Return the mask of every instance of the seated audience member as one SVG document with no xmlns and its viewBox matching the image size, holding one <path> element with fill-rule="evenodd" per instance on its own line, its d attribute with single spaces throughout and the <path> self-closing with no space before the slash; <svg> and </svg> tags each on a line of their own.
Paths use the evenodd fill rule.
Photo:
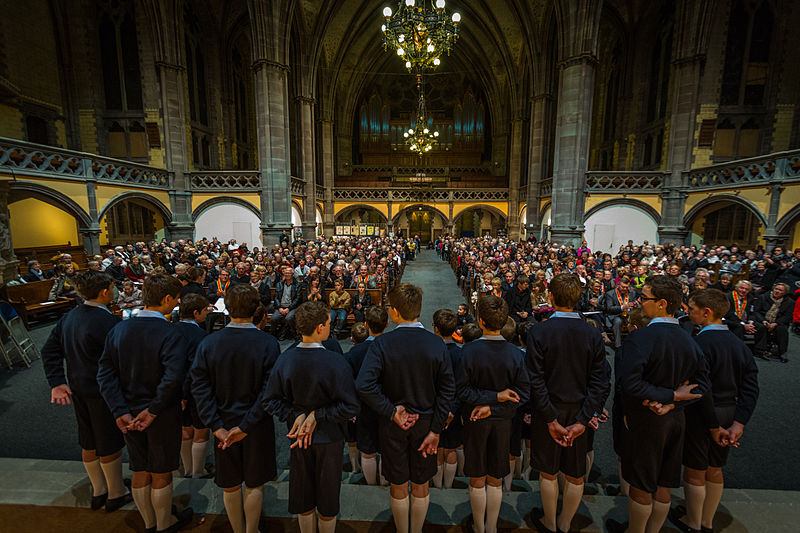
<svg viewBox="0 0 800 533">
<path fill-rule="evenodd" d="M 73 280 L 74 272 L 72 265 L 58 264 L 54 266 L 55 277 L 55 281 L 50 291 L 48 301 L 55 301 L 59 299 L 75 298 L 80 299 L 76 290 L 75 284 Z"/>
<path fill-rule="evenodd" d="M 206 297 L 207 291 L 203 289 L 203 285 L 206 273 L 204 268 L 195 266 L 190 268 L 186 271 L 185 278 L 187 282 L 181 290 L 181 298 L 187 294 L 195 294 Z"/>
<path fill-rule="evenodd" d="M 753 317 L 754 305 L 756 300 L 751 293 L 751 282 L 746 280 L 740 280 L 736 285 L 734 290 L 726 295 L 730 305 L 729 309 L 724 318 L 726 326 L 739 338 L 743 339 L 745 335 L 755 335 L 756 329 L 753 323 Z"/>
<path fill-rule="evenodd" d="M 508 314 L 516 323 L 529 320 L 533 313 L 533 309 L 530 290 L 529 289 L 529 278 L 524 275 L 518 275 L 513 286 L 504 293 L 504 298 L 508 306 Z"/>
<path fill-rule="evenodd" d="M 767 360 L 770 356 L 768 342 L 773 335 L 777 345 L 778 357 L 782 363 L 788 362 L 788 353 L 789 327 L 792 321 L 794 303 L 789 293 L 789 286 L 784 283 L 776 283 L 771 292 L 765 294 L 756 302 L 753 314 L 753 322 L 756 330 L 755 335 L 755 344 L 753 348 L 754 355 Z"/>
<path fill-rule="evenodd" d="M 123 318 L 129 318 L 134 310 L 141 309 L 145 306 L 143 304 L 142 291 L 135 287 L 133 282 L 128 280 L 128 281 L 123 282 L 123 290 L 119 292 L 119 295 L 116 302 L 118 306 L 123 312 Z"/>
<path fill-rule="evenodd" d="M 35 260 L 27 262 L 28 272 L 21 278 L 26 282 L 31 282 L 40 281 L 45 279 L 45 274 L 42 270 L 39 262 Z"/>
<path fill-rule="evenodd" d="M 133 256 L 125 268 L 124 271 L 125 276 L 131 281 L 139 283 L 143 282 L 146 275 L 146 273 L 143 268 L 139 256 Z"/>
<path fill-rule="evenodd" d="M 352 307 L 355 320 L 357 323 L 364 322 L 365 311 L 372 305 L 371 297 L 367 290 L 367 286 L 365 282 L 362 281 L 357 284 L 357 291 L 352 298 Z"/>
<path fill-rule="evenodd" d="M 722 273 L 719 277 L 718 281 L 714 284 L 709 287 L 719 290 L 724 293 L 730 293 L 733 289 L 733 275 L 729 273 Z"/>
<path fill-rule="evenodd" d="M 276 285 L 273 303 L 273 311 L 270 321 L 270 332 L 281 340 L 282 336 L 279 331 L 282 325 L 293 329 L 294 312 L 302 301 L 302 285 L 294 277 L 293 269 L 289 266 L 284 266 L 282 271 L 283 277 Z"/>
<path fill-rule="evenodd" d="M 328 294 L 328 302 L 330 310 L 331 324 L 331 328 L 335 336 L 339 335 L 346 322 L 348 314 L 352 305 L 352 299 L 349 293 L 344 290 L 344 284 L 342 279 L 336 279 L 334 282 L 334 290 Z"/>
</svg>

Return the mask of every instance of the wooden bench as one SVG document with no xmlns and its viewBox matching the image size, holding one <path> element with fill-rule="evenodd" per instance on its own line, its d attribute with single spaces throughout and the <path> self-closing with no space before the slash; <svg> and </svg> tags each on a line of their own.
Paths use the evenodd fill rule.
<svg viewBox="0 0 800 533">
<path fill-rule="evenodd" d="M 48 301 L 49 294 L 55 282 L 55 278 L 46 280 L 16 285 L 6 285 L 3 289 L 4 297 L 14 308 L 20 316 L 28 329 L 28 322 L 30 317 L 46 312 L 66 310 L 72 308 L 75 304 L 75 299 L 61 299 L 54 302 Z"/>
<path fill-rule="evenodd" d="M 79 270 L 86 270 L 89 259 L 85 249 L 81 246 L 67 245 L 62 245 L 33 248 L 15 248 L 14 252 L 20 263 L 18 268 L 22 276 L 28 272 L 27 261 L 35 260 L 40 263 L 42 270 L 46 272 L 51 269 L 57 261 L 53 261 L 54 257 L 66 253 L 71 255 L 73 262 L 77 264 Z"/>
<path fill-rule="evenodd" d="M 377 288 L 375 289 L 366 289 L 366 291 L 370 296 L 373 305 L 384 306 L 383 294 L 384 294 L 383 288 Z M 355 323 L 355 317 L 352 312 L 347 315 L 347 323 L 351 325 Z M 357 289 L 343 289 L 353 297 L 358 292 Z M 270 288 L 270 301 L 274 301 L 275 297 L 275 288 Z M 325 289 L 325 302 L 327 305 L 327 295 L 334 289 Z M 302 298 L 306 298 L 305 290 Z M 271 318 L 272 314 L 267 315 Z"/>
</svg>

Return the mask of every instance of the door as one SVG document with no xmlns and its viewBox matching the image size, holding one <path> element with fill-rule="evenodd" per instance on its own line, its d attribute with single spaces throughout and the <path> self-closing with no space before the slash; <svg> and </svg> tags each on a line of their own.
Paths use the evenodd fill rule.
<svg viewBox="0 0 800 533">
<path fill-rule="evenodd" d="M 598 224 L 594 226 L 593 243 L 592 249 L 608 251 L 613 250 L 614 248 L 615 225 L 609 224 Z"/>
</svg>

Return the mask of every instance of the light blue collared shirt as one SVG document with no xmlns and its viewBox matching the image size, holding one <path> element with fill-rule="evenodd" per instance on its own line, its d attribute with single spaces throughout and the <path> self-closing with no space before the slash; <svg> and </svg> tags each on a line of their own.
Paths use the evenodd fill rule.
<svg viewBox="0 0 800 533">
<path fill-rule="evenodd" d="M 652 325 L 656 323 L 665 323 L 669 324 L 678 325 L 680 321 L 676 318 L 672 317 L 656 317 L 651 319 L 648 325 Z"/>
<path fill-rule="evenodd" d="M 142 309 L 138 313 L 134 318 L 160 318 L 165 321 L 167 320 L 164 315 L 156 311 Z"/>
<path fill-rule="evenodd" d="M 111 314 L 111 311 L 105 306 L 96 302 L 86 300 L 85 299 L 84 304 L 88 306 L 102 309 Z"/>
<path fill-rule="evenodd" d="M 307 342 L 301 342 L 295 347 L 300 348 L 324 348 L 322 344 L 317 342 L 305 343 Z"/>
<path fill-rule="evenodd" d="M 728 331 L 729 329 L 726 325 L 722 324 L 711 324 L 702 328 L 698 334 L 698 335 L 706 331 Z"/>
<path fill-rule="evenodd" d="M 416 322 L 411 322 L 400 324 L 397 325 L 397 328 L 406 327 L 420 328 L 424 329 L 424 327 L 422 323 L 418 321 L 414 321 Z"/>
<path fill-rule="evenodd" d="M 231 321 L 224 327 L 229 327 L 239 329 L 257 329 L 257 327 L 251 322 L 235 322 Z"/>
<path fill-rule="evenodd" d="M 501 335 L 483 335 L 479 340 L 503 341 L 507 340 Z"/>
<path fill-rule="evenodd" d="M 365 338 L 365 342 L 368 341 L 374 341 L 375 339 L 375 337 L 373 336 L 369 336 L 366 340 Z"/>
<path fill-rule="evenodd" d="M 187 319 L 181 319 L 179 322 L 192 324 L 198 327 L 200 327 L 201 326 L 194 321 L 195 320 Z"/>
<path fill-rule="evenodd" d="M 562 318 L 581 319 L 579 313 L 575 312 L 556 311 L 551 314 L 550 318 Z"/>
</svg>

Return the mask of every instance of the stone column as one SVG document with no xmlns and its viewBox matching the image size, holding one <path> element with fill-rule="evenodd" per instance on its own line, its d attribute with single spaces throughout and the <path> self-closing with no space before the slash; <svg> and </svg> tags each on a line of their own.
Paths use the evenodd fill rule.
<svg viewBox="0 0 800 533">
<path fill-rule="evenodd" d="M 91 222 L 89 226 L 85 227 L 79 227 L 78 231 L 81 237 L 82 243 L 89 256 L 96 255 L 101 253 L 99 238 L 101 231 L 100 222 L 98 214 L 96 195 L 96 180 L 92 168 L 92 162 L 89 158 L 83 160 L 84 175 L 87 181 L 86 182 L 88 205 L 88 212 Z"/>
<path fill-rule="evenodd" d="M 530 139 L 528 165 L 528 181 L 526 215 L 526 230 L 528 235 L 533 234 L 538 240 L 541 234 L 540 213 L 540 204 L 541 200 L 539 190 L 541 181 L 550 177 L 543 175 L 545 171 L 544 159 L 547 152 L 548 137 L 546 133 L 550 122 L 552 103 L 552 94 L 539 94 L 532 99 L 532 104 L 530 126 Z"/>
<path fill-rule="evenodd" d="M 322 146 L 322 177 L 324 188 L 323 217 L 323 233 L 326 237 L 334 234 L 335 228 L 334 198 L 333 194 L 335 165 L 334 160 L 334 124 L 332 120 L 326 119 L 321 120 L 322 134 L 321 138 Z M 388 225 L 391 226 L 391 217 L 390 215 Z M 391 230 L 387 228 L 387 232 Z"/>
<path fill-rule="evenodd" d="M 386 228 L 387 237 L 393 230 L 393 206 L 391 192 L 390 190 L 389 196 L 389 200 L 387 203 L 387 230 Z"/>
<path fill-rule="evenodd" d="M 519 190 L 521 181 L 522 167 L 522 130 L 524 122 L 521 118 L 517 117 L 511 123 L 510 147 L 508 172 L 509 172 L 509 192 L 507 226 L 509 239 L 519 240 L 520 236 L 519 205 L 520 203 L 520 194 Z"/>
<path fill-rule="evenodd" d="M 301 130 L 302 170 L 305 183 L 305 198 L 303 203 L 302 222 L 302 228 L 304 239 L 309 240 L 314 240 L 316 236 L 316 170 L 315 158 L 316 148 L 314 123 L 314 106 L 316 102 L 312 97 L 297 97 L 296 100 L 299 104 L 300 109 L 299 126 Z"/>
<path fill-rule="evenodd" d="M 591 55 L 579 55 L 563 61 L 560 78 L 555 141 L 554 169 L 551 218 L 551 239 L 560 244 L 580 244 L 584 230 L 583 217 L 585 202 L 585 175 L 588 170 L 592 107 L 596 59 Z"/>
<path fill-rule="evenodd" d="M 291 230 L 290 160 L 287 65 L 261 59 L 254 65 L 258 155 L 258 165 L 260 169 L 260 194 L 262 218 L 261 226 L 263 246 L 268 247 L 278 243 L 283 230 Z"/>
<path fill-rule="evenodd" d="M 8 200 L 10 189 L 8 182 L 0 181 L 0 285 L 17 278 L 17 267 L 19 262 L 14 252 L 10 223 L 10 215 L 8 207 Z"/>
<path fill-rule="evenodd" d="M 766 249 L 770 251 L 776 246 L 782 245 L 788 236 L 778 234 L 777 229 L 777 224 L 780 207 L 781 194 L 784 189 L 781 183 L 773 182 L 770 187 L 770 204 L 767 223 L 763 237 L 766 245 Z"/>
</svg>

